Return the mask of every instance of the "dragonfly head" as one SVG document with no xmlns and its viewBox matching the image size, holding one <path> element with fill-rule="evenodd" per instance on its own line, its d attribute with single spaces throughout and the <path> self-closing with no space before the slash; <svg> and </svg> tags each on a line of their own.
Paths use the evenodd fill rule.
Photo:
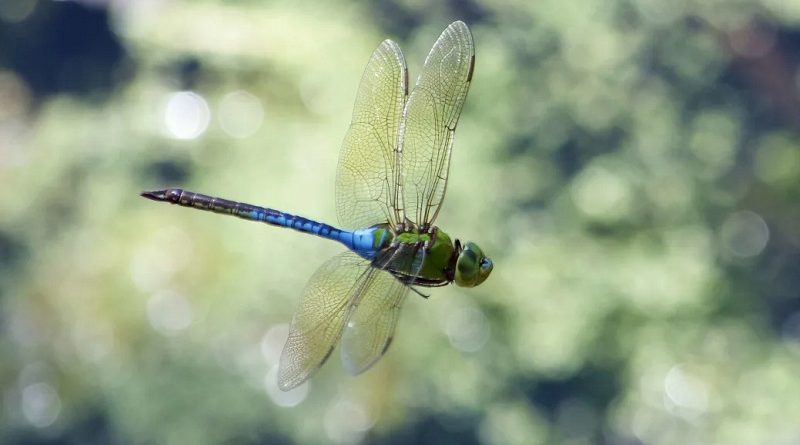
<svg viewBox="0 0 800 445">
<path fill-rule="evenodd" d="M 457 285 L 463 287 L 473 287 L 482 283 L 490 274 L 493 268 L 493 264 L 491 260 L 483 254 L 482 250 L 474 243 L 468 241 L 459 253 L 456 262 L 455 275 L 454 280 Z"/>
</svg>

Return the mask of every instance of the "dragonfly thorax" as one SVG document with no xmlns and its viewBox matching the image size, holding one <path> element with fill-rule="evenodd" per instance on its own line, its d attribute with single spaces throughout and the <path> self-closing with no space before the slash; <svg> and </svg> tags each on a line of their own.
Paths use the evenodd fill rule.
<svg viewBox="0 0 800 445">
<path fill-rule="evenodd" d="M 449 235 L 434 225 L 427 230 L 421 230 L 413 224 L 404 224 L 402 230 L 386 225 L 373 226 L 376 254 L 373 260 L 373 266 L 389 271 L 405 284 L 430 287 L 441 286 L 454 282 L 461 287 L 473 287 L 483 282 L 488 276 L 492 268 L 491 262 L 474 243 L 461 244 L 457 239 L 454 243 Z"/>
<path fill-rule="evenodd" d="M 461 287 L 474 287 L 486 280 L 493 268 L 493 263 L 475 243 L 469 242 L 462 245 L 459 240 L 452 241 L 448 234 L 435 226 L 427 230 L 421 230 L 412 223 L 402 226 L 408 229 L 400 232 L 391 229 L 388 225 L 376 226 L 374 236 L 377 253 L 373 261 L 374 266 L 386 269 L 406 284 L 431 287 L 444 285 L 454 282 Z"/>
</svg>

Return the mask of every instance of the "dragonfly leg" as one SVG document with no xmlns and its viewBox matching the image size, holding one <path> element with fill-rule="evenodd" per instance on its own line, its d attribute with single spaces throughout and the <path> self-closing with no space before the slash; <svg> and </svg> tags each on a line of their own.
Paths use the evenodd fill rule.
<svg viewBox="0 0 800 445">
<path fill-rule="evenodd" d="M 407 285 L 407 287 L 420 296 L 426 299 L 427 299 L 431 296 L 421 293 L 418 289 L 411 285 Z"/>
</svg>

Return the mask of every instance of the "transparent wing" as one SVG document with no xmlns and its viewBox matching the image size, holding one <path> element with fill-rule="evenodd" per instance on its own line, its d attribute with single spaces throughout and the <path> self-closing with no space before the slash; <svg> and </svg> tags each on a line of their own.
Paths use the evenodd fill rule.
<svg viewBox="0 0 800 445">
<path fill-rule="evenodd" d="M 327 360 L 340 337 L 351 307 L 366 283 L 370 280 L 371 274 L 378 271 L 370 267 L 369 262 L 349 251 L 333 257 L 321 266 L 309 280 L 292 321 L 288 338 L 280 358 L 278 376 L 278 384 L 281 389 L 288 390 L 297 386 L 306 380 Z"/>
<path fill-rule="evenodd" d="M 434 44 L 426 60 L 421 74 L 406 104 L 400 138 L 402 179 L 401 190 L 404 211 L 407 218 L 421 226 L 432 223 L 436 218 L 445 193 L 454 133 L 470 84 L 474 65 L 474 49 L 472 36 L 466 24 L 458 21 L 448 26 Z"/>
<path fill-rule="evenodd" d="M 388 221 L 394 226 L 399 220 L 397 181 L 400 173 L 396 166 L 399 127 L 407 94 L 407 70 L 401 50 L 395 42 L 386 39 L 374 52 L 363 74 L 356 98 L 351 124 L 343 142 L 336 179 L 336 199 L 339 222 L 346 228 L 361 228 Z"/>
<path fill-rule="evenodd" d="M 402 304 L 408 291 L 408 287 L 404 285 L 389 273 L 376 269 L 375 273 L 371 274 L 369 283 L 365 285 L 363 294 L 359 297 L 359 304 L 353 308 L 353 312 L 347 322 L 342 339 L 341 357 L 345 369 L 352 374 L 358 374 L 368 369 L 385 353 L 391 343 L 394 333 Z"/>
</svg>

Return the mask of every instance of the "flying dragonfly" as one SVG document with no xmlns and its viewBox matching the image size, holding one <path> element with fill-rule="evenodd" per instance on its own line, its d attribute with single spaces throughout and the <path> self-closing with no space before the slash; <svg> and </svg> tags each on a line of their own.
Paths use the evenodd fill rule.
<svg viewBox="0 0 800 445">
<path fill-rule="evenodd" d="M 455 130 L 472 78 L 475 57 L 472 35 L 466 23 L 456 21 L 447 27 L 433 45 L 414 88 L 409 95 L 407 67 L 400 47 L 392 40 L 384 40 L 372 54 L 359 85 L 351 123 L 343 142 L 336 176 L 335 195 L 340 228 L 276 210 L 172 188 L 141 193 L 146 198 L 288 228 L 343 243 L 348 249 L 325 262 L 310 279 L 304 290 L 279 362 L 278 385 L 285 392 L 308 380 L 326 361 L 340 342 L 343 365 L 349 373 L 358 374 L 370 368 L 387 350 L 392 341 L 401 307 L 409 290 L 426 297 L 419 288 L 443 286 L 453 282 L 461 287 L 473 287 L 483 283 L 493 270 L 493 263 L 475 243 L 456 240 L 435 225 L 446 191 Z"/>
</svg>

